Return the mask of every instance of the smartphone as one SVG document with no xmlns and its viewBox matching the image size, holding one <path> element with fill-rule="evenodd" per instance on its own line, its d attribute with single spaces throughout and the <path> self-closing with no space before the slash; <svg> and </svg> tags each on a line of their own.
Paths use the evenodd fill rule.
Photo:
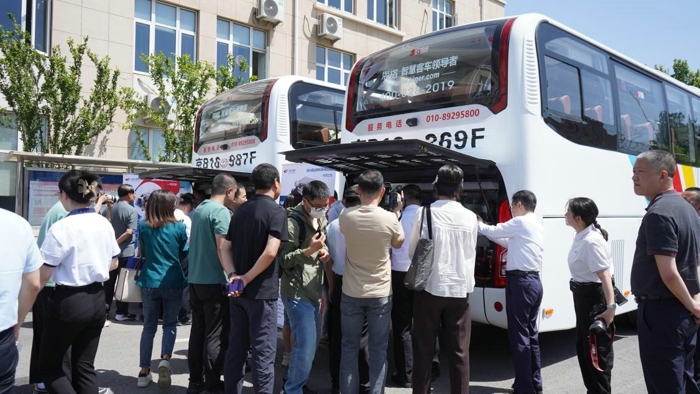
<svg viewBox="0 0 700 394">
<path fill-rule="evenodd" d="M 238 279 L 228 284 L 228 292 L 231 293 L 238 292 L 242 292 L 244 288 L 243 283 L 241 280 Z"/>
<path fill-rule="evenodd" d="M 322 230 L 320 224 L 316 230 L 316 232 L 320 237 L 322 234 Z"/>
</svg>

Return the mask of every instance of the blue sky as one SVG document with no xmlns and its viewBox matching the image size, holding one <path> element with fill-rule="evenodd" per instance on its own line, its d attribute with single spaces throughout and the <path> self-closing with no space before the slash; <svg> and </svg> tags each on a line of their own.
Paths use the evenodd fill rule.
<svg viewBox="0 0 700 394">
<path fill-rule="evenodd" d="M 508 0 L 505 10 L 507 16 L 531 12 L 544 14 L 630 57 L 647 65 L 662 64 L 671 69 L 674 57 L 687 60 L 692 70 L 700 69 L 700 53 L 698 42 L 700 35 L 700 0 Z"/>
</svg>

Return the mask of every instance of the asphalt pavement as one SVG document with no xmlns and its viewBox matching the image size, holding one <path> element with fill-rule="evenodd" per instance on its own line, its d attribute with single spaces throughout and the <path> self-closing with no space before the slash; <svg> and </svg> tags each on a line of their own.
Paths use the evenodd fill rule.
<svg viewBox="0 0 700 394">
<path fill-rule="evenodd" d="M 114 322 L 103 330 L 95 365 L 98 371 L 100 385 L 111 388 L 115 394 L 142 393 L 157 393 L 161 391 L 154 382 L 147 388 L 136 388 L 138 368 L 141 322 Z M 513 365 L 509 353 L 506 331 L 489 326 L 475 325 L 472 330 L 471 349 L 471 394 L 510 393 L 513 382 Z M 554 394 L 573 394 L 586 392 L 581 379 L 574 347 L 574 330 L 540 334 L 542 352 L 544 392 Z M 612 386 L 614 394 L 637 394 L 646 392 L 640 365 L 636 333 L 634 329 L 620 322 L 614 347 L 615 355 Z M 169 394 L 184 393 L 188 382 L 187 348 L 190 326 L 180 326 L 178 330 L 174 354 L 171 362 L 173 386 L 165 392 Z M 31 394 L 31 387 L 28 383 L 29 361 L 32 336 L 30 313 L 20 333 L 20 361 L 16 376 L 16 394 Z M 318 350 L 308 386 L 321 394 L 330 394 L 330 379 L 328 371 L 328 347 L 322 344 Z M 444 356 L 442 360 L 442 375 L 433 385 L 433 393 L 449 393 L 449 374 Z M 279 394 L 286 369 L 280 366 L 282 344 L 280 331 L 278 337 L 278 355 L 276 363 L 276 381 L 275 392 Z M 159 329 L 154 342 L 153 370 L 157 369 L 157 358 L 160 351 L 161 332 Z M 411 393 L 410 389 L 392 387 L 388 378 L 386 394 Z M 244 393 L 254 393 L 250 374 L 247 375 Z M 393 369 L 393 356 L 389 345 L 389 375 Z"/>
</svg>

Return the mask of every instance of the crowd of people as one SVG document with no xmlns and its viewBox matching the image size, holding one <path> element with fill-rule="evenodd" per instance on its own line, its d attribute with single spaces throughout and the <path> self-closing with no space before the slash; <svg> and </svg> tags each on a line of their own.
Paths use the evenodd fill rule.
<svg viewBox="0 0 700 394">
<path fill-rule="evenodd" d="M 508 249 L 505 292 L 508 335 L 514 366 L 514 393 L 543 393 L 537 320 L 544 292 L 540 278 L 545 247 L 545 230 L 535 213 L 538 198 L 529 190 L 516 191 L 511 198 L 512 220 L 491 226 L 462 204 L 464 172 L 450 163 L 440 168 L 430 191 L 413 184 L 404 185 L 393 212 L 380 206 L 386 191 L 381 172 L 365 170 L 330 208 L 331 191 L 323 181 L 311 181 L 285 199 L 285 208 L 276 202 L 282 194 L 279 171 L 270 164 L 259 164 L 251 174 L 254 191 L 250 193 L 229 174 L 214 177 L 209 195 L 177 196 L 161 189 L 148 196 L 141 222 L 133 208 L 134 188 L 122 184 L 115 204 L 101 193 L 100 177 L 89 171 L 70 170 L 59 181 L 58 203 L 46 214 L 36 242 L 30 225 L 18 216 L 0 209 L 0 221 L 13 230 L 0 242 L 0 253 L 7 259 L 0 269 L 0 394 L 11 392 L 18 358 L 15 342 L 24 317 L 32 310 L 34 334 L 29 377 L 36 393 L 100 393 L 94 363 L 101 332 L 111 321 L 143 320 L 137 387 L 150 386 L 155 372 L 160 389 L 171 387 L 171 359 L 179 325 L 191 324 L 188 348 L 189 385 L 186 393 L 241 393 L 246 372 L 251 369 L 254 389 L 260 393 L 273 393 L 277 350 L 277 302 L 280 297 L 285 311 L 283 366 L 288 367 L 281 392 L 291 394 L 314 393 L 308 383 L 322 331 L 327 332 L 331 391 L 336 394 L 384 393 L 388 370 L 387 351 L 393 329 L 394 385 L 427 394 L 440 372 L 440 354 L 449 366 L 449 393 L 469 393 L 471 321 L 470 295 L 475 289 L 476 245 L 487 239 Z M 700 189 L 690 188 L 681 195 L 673 188 L 676 164 L 670 152 L 647 151 L 636 157 L 633 179 L 634 192 L 650 201 L 640 226 L 632 270 L 632 291 L 639 306 L 639 350 L 647 389 L 649 393 L 699 392 L 700 363 L 693 364 L 700 313 L 698 262 L 700 244 Z M 610 393 L 616 306 L 623 300 L 617 298 L 607 231 L 597 222 L 599 211 L 594 200 L 577 196 L 566 202 L 564 220 L 575 232 L 568 259 L 576 320 L 576 351 L 584 385 L 589 393 Z M 142 305 L 115 302 L 114 318 L 110 312 L 120 269 L 137 266 Z M 431 240 L 430 268 L 422 290 L 409 290 L 405 284 L 427 239 Z M 153 345 L 159 318 L 162 322 L 162 343 L 156 371 L 151 370 Z M 431 192 L 438 199 L 426 201 Z"/>
</svg>

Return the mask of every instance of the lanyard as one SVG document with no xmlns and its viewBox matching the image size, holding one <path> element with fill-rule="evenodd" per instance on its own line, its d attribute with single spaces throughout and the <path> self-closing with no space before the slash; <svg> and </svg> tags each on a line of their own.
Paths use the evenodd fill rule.
<svg viewBox="0 0 700 394">
<path fill-rule="evenodd" d="M 89 208 L 81 208 L 72 210 L 67 216 L 82 214 L 89 213 L 95 213 L 94 209 L 87 207 Z"/>
</svg>

